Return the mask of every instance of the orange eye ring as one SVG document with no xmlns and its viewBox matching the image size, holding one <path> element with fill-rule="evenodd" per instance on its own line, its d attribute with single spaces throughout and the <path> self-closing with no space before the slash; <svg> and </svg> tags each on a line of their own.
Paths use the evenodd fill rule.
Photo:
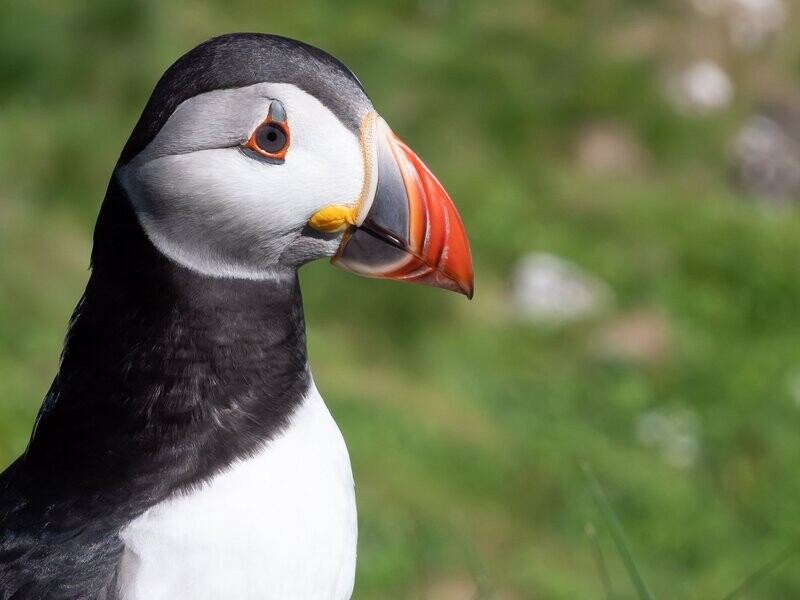
<svg viewBox="0 0 800 600">
<path fill-rule="evenodd" d="M 290 134 L 283 107 L 278 101 L 273 101 L 266 119 L 255 128 L 244 147 L 266 158 L 283 161 L 290 146 Z M 273 115 L 283 117 L 279 120 L 272 117 Z"/>
</svg>

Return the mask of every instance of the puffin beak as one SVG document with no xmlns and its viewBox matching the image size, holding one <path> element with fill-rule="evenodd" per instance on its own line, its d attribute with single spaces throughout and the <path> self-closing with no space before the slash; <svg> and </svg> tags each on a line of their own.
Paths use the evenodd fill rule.
<svg viewBox="0 0 800 600">
<path fill-rule="evenodd" d="M 309 222 L 309 226 L 326 231 L 346 227 L 342 242 L 331 263 L 341 268 L 368 277 L 414 282 L 459 292 L 471 298 L 473 294 L 473 270 L 469 244 L 462 221 L 450 197 L 436 178 L 415 153 L 393 133 L 384 120 L 375 113 L 369 113 L 362 124 L 362 147 L 367 171 L 361 197 L 355 208 L 329 207 L 315 214 Z"/>
</svg>

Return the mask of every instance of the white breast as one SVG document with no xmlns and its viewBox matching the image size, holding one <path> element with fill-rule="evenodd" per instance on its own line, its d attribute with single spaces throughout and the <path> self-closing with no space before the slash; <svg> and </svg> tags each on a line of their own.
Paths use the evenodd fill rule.
<svg viewBox="0 0 800 600">
<path fill-rule="evenodd" d="M 286 430 L 252 458 L 238 462 L 197 489 L 154 506 L 120 532 L 126 548 L 119 572 L 119 589 L 122 600 L 196 600 L 228 598 L 239 600 L 349 600 L 354 580 L 357 528 L 354 489 L 349 457 L 342 436 L 314 384 Z"/>
</svg>

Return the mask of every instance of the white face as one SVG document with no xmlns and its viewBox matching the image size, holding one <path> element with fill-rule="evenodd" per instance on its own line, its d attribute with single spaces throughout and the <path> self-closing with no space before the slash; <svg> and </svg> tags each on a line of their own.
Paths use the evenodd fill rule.
<svg viewBox="0 0 800 600">
<path fill-rule="evenodd" d="M 116 172 L 120 182 L 127 192 L 142 226 L 154 245 L 171 259 L 191 269 L 212 276 L 263 279 L 291 271 L 307 261 L 335 254 L 342 233 L 323 234 L 305 226 L 310 217 L 323 208 L 336 204 L 355 207 L 361 194 L 366 168 L 358 134 L 350 130 L 320 101 L 291 84 L 262 83 L 242 88 L 207 92 L 183 102 L 142 152 Z M 243 148 L 256 128 L 266 119 L 273 99 L 285 107 L 290 143 L 283 161 L 269 160 Z"/>
</svg>

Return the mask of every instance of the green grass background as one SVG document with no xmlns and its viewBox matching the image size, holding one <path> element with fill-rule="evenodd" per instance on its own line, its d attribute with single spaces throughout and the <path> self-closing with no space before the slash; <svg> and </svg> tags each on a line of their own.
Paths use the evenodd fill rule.
<svg viewBox="0 0 800 600">
<path fill-rule="evenodd" d="M 800 407 L 790 392 L 800 379 L 800 211 L 768 208 L 738 193 L 730 180 L 730 145 L 738 126 L 763 96 L 791 89 L 800 77 L 799 6 L 784 33 L 768 48 L 750 57 L 732 53 L 720 25 L 697 17 L 683 1 L 577 0 L 276 1 L 4 0 L 0 5 L 0 468 L 23 451 L 41 399 L 54 375 L 66 322 L 85 284 L 93 223 L 115 160 L 159 75 L 181 53 L 212 35 L 230 31 L 266 31 L 299 38 L 333 52 L 358 74 L 380 112 L 441 178 L 459 207 L 473 243 L 477 290 L 473 302 L 436 290 L 360 279 L 320 263 L 302 270 L 314 377 L 347 439 L 357 483 L 360 529 L 356 598 L 469 598 L 480 581 L 485 597 L 545 599 L 601 598 L 604 593 L 584 526 L 594 522 L 619 599 L 635 597 L 579 465 L 592 465 L 619 517 L 643 577 L 659 598 L 719 599 L 800 536 Z M 594 319 L 558 328 L 521 323 L 508 304 L 508 278 L 517 257 L 531 250 L 550 251 L 573 261 L 610 283 L 617 301 Z M 708 117 L 679 115 L 663 98 L 663 72 L 705 52 L 723 62 L 735 79 L 734 106 Z M 677 469 L 635 440 L 634 419 L 652 409 L 695 411 L 701 425 L 700 460 L 690 469 Z M 647 164 L 621 176 L 588 173 L 576 164 L 574 146 L 582 129 L 597 120 L 621 123 L 642 143 Z M 669 329 L 669 350 L 656 360 L 610 359 L 594 351 L 593 341 L 606 324 L 641 312 L 659 314 Z M 800 597 L 800 561 L 789 559 L 746 597 L 782 599 Z"/>
</svg>

